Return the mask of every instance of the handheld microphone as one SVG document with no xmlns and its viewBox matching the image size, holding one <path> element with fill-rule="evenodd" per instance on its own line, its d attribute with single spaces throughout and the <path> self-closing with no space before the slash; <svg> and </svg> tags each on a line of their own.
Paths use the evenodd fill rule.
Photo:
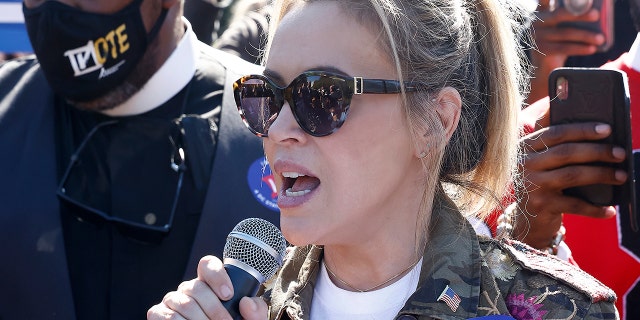
<svg viewBox="0 0 640 320">
<path fill-rule="evenodd" d="M 273 276 L 283 264 L 287 244 L 280 230 L 273 224 L 265 220 L 257 218 L 248 218 L 237 224 L 227 238 L 223 253 L 223 260 L 224 266 L 233 284 L 234 294 L 230 300 L 221 302 L 233 319 L 237 320 L 242 318 L 239 311 L 239 302 L 242 297 L 247 296 L 252 297 L 256 295 L 260 285 Z"/>
</svg>

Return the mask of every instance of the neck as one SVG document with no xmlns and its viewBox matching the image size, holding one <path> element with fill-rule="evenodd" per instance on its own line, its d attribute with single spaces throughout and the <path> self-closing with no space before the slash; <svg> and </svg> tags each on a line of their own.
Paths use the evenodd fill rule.
<svg viewBox="0 0 640 320">
<path fill-rule="evenodd" d="M 345 290 L 359 292 L 369 292 L 384 288 L 392 284 L 401 279 L 415 267 L 417 263 L 419 263 L 421 257 L 418 257 L 415 261 L 411 263 L 405 268 L 391 276 L 380 282 L 374 285 L 367 287 L 358 287 L 349 283 L 338 276 L 329 266 L 325 261 L 325 267 L 327 271 L 332 282 L 337 286 Z"/>
<path fill-rule="evenodd" d="M 112 117 L 121 116 L 129 116 L 141 114 L 149 111 L 163 104 L 185 87 L 192 78 L 196 70 L 196 62 L 198 58 L 198 52 L 195 44 L 197 41 L 189 23 L 186 19 L 182 19 L 181 23 L 184 27 L 183 35 L 169 57 L 163 60 L 164 61 L 148 80 L 141 89 L 115 108 L 102 111 L 102 113 Z M 166 80 L 171 78 L 171 82 Z"/>
<path fill-rule="evenodd" d="M 400 203 L 394 208 L 373 209 L 368 211 L 369 215 L 366 222 L 360 223 L 355 227 L 346 227 L 328 243 L 324 243 L 323 259 L 330 277 L 335 285 L 343 289 L 351 291 L 364 291 L 372 288 L 379 289 L 395 282 L 410 269 L 421 258 L 429 236 L 428 229 L 434 198 L 415 196 L 411 200 Z M 415 188 L 424 191 L 425 185 Z"/>
<path fill-rule="evenodd" d="M 640 33 L 639 31 L 634 42 L 632 46 L 629 51 L 625 60 L 625 64 L 634 70 L 640 72 Z"/>
<path fill-rule="evenodd" d="M 355 249 L 336 246 L 325 246 L 323 260 L 330 278 L 335 285 L 345 290 L 364 292 L 380 289 L 392 284 L 401 278 L 415 266 L 422 256 L 422 250 L 416 250 L 415 239 L 411 243 L 399 244 L 393 241 L 395 244 L 388 246 L 379 246 L 373 242 L 368 244 L 365 248 Z M 424 244 L 419 246 L 424 249 Z"/>
</svg>

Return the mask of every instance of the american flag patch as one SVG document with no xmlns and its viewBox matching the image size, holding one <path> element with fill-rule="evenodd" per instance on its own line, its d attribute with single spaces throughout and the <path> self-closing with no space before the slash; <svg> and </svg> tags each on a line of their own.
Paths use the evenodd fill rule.
<svg viewBox="0 0 640 320">
<path fill-rule="evenodd" d="M 458 308 L 461 301 L 460 297 L 459 297 L 456 292 L 447 285 L 446 287 L 440 295 L 437 300 L 438 301 L 444 301 L 450 308 L 455 313 Z"/>
</svg>

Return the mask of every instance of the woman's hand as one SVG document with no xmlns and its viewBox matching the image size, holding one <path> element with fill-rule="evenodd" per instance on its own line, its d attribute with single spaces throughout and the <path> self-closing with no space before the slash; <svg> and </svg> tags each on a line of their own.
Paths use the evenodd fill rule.
<svg viewBox="0 0 640 320">
<path fill-rule="evenodd" d="M 162 302 L 150 308 L 147 313 L 147 318 L 151 320 L 156 319 L 209 319 L 213 320 L 232 319 L 230 315 L 221 303 L 233 297 L 233 286 L 221 260 L 213 256 L 205 256 L 200 260 L 197 271 L 197 279 L 182 282 L 175 291 L 170 292 L 165 295 Z M 258 297 L 245 297 L 240 300 L 240 312 L 245 320 L 264 320 L 268 318 L 268 307 L 265 301 Z"/>
</svg>

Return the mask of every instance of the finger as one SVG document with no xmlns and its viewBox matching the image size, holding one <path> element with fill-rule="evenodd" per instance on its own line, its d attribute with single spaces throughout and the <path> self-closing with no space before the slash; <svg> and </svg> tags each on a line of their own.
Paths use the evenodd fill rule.
<svg viewBox="0 0 640 320">
<path fill-rule="evenodd" d="M 147 312 L 147 319 L 150 320 L 187 320 L 177 312 L 168 308 L 165 304 L 160 303 L 151 307 Z"/>
<path fill-rule="evenodd" d="M 544 151 L 527 153 L 524 157 L 521 165 L 524 171 L 529 171 L 533 170 L 540 171 L 544 171 L 553 170 L 557 168 L 572 165 L 590 164 L 596 162 L 612 163 L 613 164 L 623 162 L 627 154 L 623 148 L 606 144 L 582 142 L 583 143 L 566 143 L 559 145 L 553 146 Z"/>
<path fill-rule="evenodd" d="M 611 134 L 611 126 L 603 123 L 587 122 L 582 123 L 576 123 L 555 125 L 540 129 L 523 137 L 521 141 L 526 151 L 542 151 L 554 146 L 567 142 L 592 141 L 600 140 L 605 138 Z"/>
<path fill-rule="evenodd" d="M 542 50 L 542 45 L 547 42 L 563 43 L 568 42 L 589 45 L 600 45 L 604 40 L 603 36 L 599 33 L 583 29 L 568 27 L 555 27 L 553 28 L 540 28 L 534 31 L 535 40 L 538 47 L 543 53 L 548 53 Z"/>
<path fill-rule="evenodd" d="M 627 172 L 608 167 L 596 166 L 568 166 L 558 169 L 525 176 L 525 185 L 528 190 L 533 190 L 539 188 L 545 188 L 554 191 L 563 190 L 567 188 L 597 184 L 621 185 L 627 180 Z"/>
<path fill-rule="evenodd" d="M 554 221 L 554 216 L 561 217 L 562 213 L 572 214 L 595 218 L 609 218 L 615 216 L 617 210 L 612 206 L 599 206 L 595 205 L 576 197 L 565 195 L 561 193 L 550 193 L 528 194 L 519 202 L 522 212 L 527 212 L 526 217 L 529 221 L 548 225 Z"/>
<path fill-rule="evenodd" d="M 560 228 L 562 221 L 563 213 L 575 213 L 584 216 L 596 218 L 609 218 L 615 216 L 616 212 L 615 208 L 610 206 L 603 207 L 594 205 L 575 197 L 558 194 L 550 194 L 540 193 L 520 200 L 519 204 L 520 210 L 515 222 L 513 234 L 514 238 L 524 242 L 538 249 L 548 247 L 552 239 Z"/>
<path fill-rule="evenodd" d="M 599 45 L 604 41 L 604 37 L 600 35 L 591 35 L 594 43 L 583 41 L 554 40 L 554 41 L 545 40 L 541 41 L 537 41 L 539 54 L 546 56 L 552 56 L 559 55 L 563 57 L 568 56 L 581 56 L 594 54 L 597 50 Z"/>
<path fill-rule="evenodd" d="M 594 22 L 600 20 L 600 15 L 598 9 L 591 9 L 584 14 L 576 16 L 568 11 L 563 6 L 553 11 L 540 11 L 535 14 L 537 18 L 533 23 L 533 27 L 536 28 L 547 26 L 556 26 L 561 23 L 572 22 Z"/>
<path fill-rule="evenodd" d="M 194 299 L 201 309 L 209 319 L 216 319 L 223 316 L 229 317 L 228 313 L 212 289 L 203 281 L 199 279 L 195 279 L 183 282 L 178 286 L 178 291 Z"/>
<path fill-rule="evenodd" d="M 198 278 L 206 283 L 221 300 L 225 301 L 231 299 L 233 296 L 233 286 L 221 260 L 214 256 L 205 256 L 199 262 L 197 270 Z"/>
<path fill-rule="evenodd" d="M 241 314 L 245 320 L 264 320 L 268 318 L 268 306 L 266 302 L 262 298 L 258 297 L 243 297 L 239 303 L 239 308 Z"/>
<path fill-rule="evenodd" d="M 581 203 L 573 207 L 568 208 L 565 213 L 600 219 L 606 219 L 614 217 L 617 213 L 616 207 L 612 206 L 601 206 L 593 205 L 587 202 L 583 201 Z"/>
<path fill-rule="evenodd" d="M 162 301 L 162 302 L 167 308 L 176 312 L 184 318 L 187 319 L 208 319 L 208 318 L 195 299 L 181 292 L 177 291 L 173 291 L 166 294 Z"/>
</svg>

